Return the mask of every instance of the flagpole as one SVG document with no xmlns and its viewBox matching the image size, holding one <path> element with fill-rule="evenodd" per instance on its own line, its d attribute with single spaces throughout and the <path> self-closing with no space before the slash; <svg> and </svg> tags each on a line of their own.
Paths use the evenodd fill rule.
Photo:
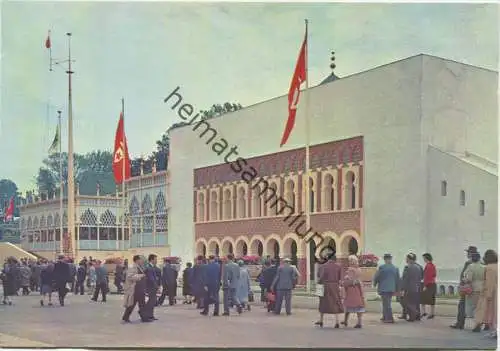
<svg viewBox="0 0 500 351">
<path fill-rule="evenodd" d="M 56 253 L 59 251 L 61 254 L 63 251 L 63 239 L 62 241 L 63 235 L 63 192 L 64 188 L 63 183 L 63 178 L 62 147 L 62 127 L 61 112 L 59 109 L 58 114 L 59 142 L 58 140 L 59 146 L 59 183 L 60 187 L 59 202 L 60 200 L 59 207 L 59 226 L 60 234 L 59 238 L 60 240 L 58 249 L 56 249 Z"/>
<path fill-rule="evenodd" d="M 310 100 L 309 95 L 309 83 L 308 60 L 308 20 L 305 18 L 305 38 L 306 42 L 305 49 L 305 69 L 306 73 L 305 86 L 306 99 L 305 118 L 305 164 L 306 170 L 306 212 L 305 210 L 306 218 L 306 228 L 310 228 L 310 157 L 310 121 L 309 104 Z M 311 255 L 310 248 L 306 246 L 306 284 L 307 292 L 311 292 Z"/>
<path fill-rule="evenodd" d="M 68 75 L 68 181 L 68 235 L 69 243 L 71 246 L 71 254 L 75 260 L 77 251 L 75 239 L 75 196 L 74 173 L 73 166 L 74 168 L 73 149 L 73 122 L 72 99 L 72 74 L 74 73 L 71 69 L 71 33 L 65 33 L 68 37 L 68 69 L 66 72 Z"/>
<path fill-rule="evenodd" d="M 121 230 L 122 234 L 121 236 L 122 242 L 124 237 L 125 221 L 124 223 L 125 217 L 125 209 L 126 205 L 125 198 L 125 180 L 126 182 L 125 175 L 125 163 L 128 159 L 127 155 L 128 151 L 125 147 L 126 143 L 125 142 L 125 129 L 124 106 L 124 99 L 122 96 L 122 114 L 123 122 L 122 135 L 122 139 L 124 147 L 124 153 L 122 163 L 122 211 Z M 117 247 L 119 243 L 117 240 Z"/>
</svg>

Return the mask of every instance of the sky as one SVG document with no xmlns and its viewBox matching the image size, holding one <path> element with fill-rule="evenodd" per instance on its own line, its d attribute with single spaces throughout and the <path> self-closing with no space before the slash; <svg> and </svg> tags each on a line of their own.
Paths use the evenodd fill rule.
<svg viewBox="0 0 500 351">
<path fill-rule="evenodd" d="M 246 106 L 286 94 L 304 33 L 304 18 L 309 19 L 309 69 L 310 85 L 314 86 L 330 74 L 330 50 L 336 51 L 336 74 L 341 77 L 367 70 L 397 60 L 422 53 L 433 55 L 498 71 L 498 11 L 496 4 L 427 4 L 267 3 L 212 3 L 54 2 L 27 2 L 2 2 L 1 12 L 2 36 L 0 140 L 0 177 L 14 180 L 22 191 L 35 189 L 35 176 L 53 139 L 57 122 L 57 110 L 62 110 L 63 128 L 62 138 L 63 150 L 67 147 L 67 112 L 68 78 L 60 64 L 49 73 L 49 54 L 44 45 L 47 34 L 51 29 L 52 57 L 56 60 L 66 60 L 68 53 L 67 32 L 72 32 L 73 84 L 74 149 L 78 153 L 85 153 L 96 149 L 111 150 L 121 107 L 121 97 L 125 98 L 125 121 L 129 150 L 132 157 L 149 154 L 155 147 L 155 142 L 170 125 L 178 121 L 174 112 L 162 102 L 178 85 L 185 100 L 199 110 L 209 108 L 213 103 L 236 102 Z"/>
</svg>

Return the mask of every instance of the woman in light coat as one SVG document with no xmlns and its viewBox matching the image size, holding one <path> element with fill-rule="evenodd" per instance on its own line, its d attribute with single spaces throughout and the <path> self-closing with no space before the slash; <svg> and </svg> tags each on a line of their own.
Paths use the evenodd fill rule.
<svg viewBox="0 0 500 351">
<path fill-rule="evenodd" d="M 349 266 L 347 269 L 343 279 L 342 284 L 345 290 L 345 297 L 344 301 L 345 315 L 343 325 L 347 327 L 348 323 L 349 313 L 357 313 L 357 323 L 354 328 L 362 328 L 362 316 L 365 311 L 365 304 L 364 293 L 361 278 L 361 271 L 359 267 L 358 259 L 355 255 L 351 255 L 348 259 Z"/>
<path fill-rule="evenodd" d="M 137 272 L 142 271 L 142 269 L 138 263 L 134 263 L 132 267 L 127 270 L 126 276 L 124 284 L 123 289 L 124 294 L 123 307 L 126 308 L 133 306 L 135 300 L 134 295 L 136 283 L 144 277 L 145 275 Z"/>
<path fill-rule="evenodd" d="M 238 281 L 238 286 L 236 291 L 236 295 L 242 306 L 243 307 L 247 306 L 247 310 L 250 310 L 249 299 L 249 295 L 251 294 L 250 281 L 250 276 L 248 270 L 244 265 L 244 263 L 241 259 L 238 263 L 240 267 L 240 277 Z"/>
<path fill-rule="evenodd" d="M 484 278 L 485 268 L 480 262 L 480 253 L 471 253 L 471 264 L 465 269 L 463 283 L 470 285 L 472 289 L 472 293 L 465 296 L 465 313 L 467 318 L 474 318 L 479 300 L 479 296 L 483 289 Z"/>
<path fill-rule="evenodd" d="M 486 266 L 485 269 L 485 278 L 482 291 L 481 291 L 475 317 L 476 325 L 472 332 L 480 332 L 483 323 L 485 327 L 484 330 L 492 330 L 490 336 L 496 338 L 497 316 L 497 296 L 498 274 L 498 258 L 497 253 L 493 250 L 487 250 L 484 255 L 483 261 Z"/>
</svg>

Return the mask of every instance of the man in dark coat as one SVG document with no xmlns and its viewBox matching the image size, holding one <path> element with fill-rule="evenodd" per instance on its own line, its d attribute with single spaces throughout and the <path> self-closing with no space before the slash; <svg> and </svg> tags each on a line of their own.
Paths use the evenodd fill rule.
<svg viewBox="0 0 500 351">
<path fill-rule="evenodd" d="M 272 264 L 263 270 L 262 275 L 262 285 L 265 290 L 266 293 L 270 292 L 272 284 L 277 273 L 278 267 L 277 261 L 276 260 L 272 260 L 271 262 Z"/>
<path fill-rule="evenodd" d="M 120 261 L 116 266 L 114 276 L 114 285 L 115 285 L 117 289 L 117 293 L 119 294 L 123 293 L 123 286 L 122 286 L 124 275 L 124 266 Z"/>
<path fill-rule="evenodd" d="M 203 308 L 203 298 L 204 294 L 203 281 L 203 268 L 204 270 L 203 257 L 198 255 L 197 261 L 193 268 L 193 294 L 195 298 L 197 304 L 197 308 L 199 309 Z"/>
<path fill-rule="evenodd" d="M 402 309 L 402 314 L 397 318 L 400 319 L 405 319 L 405 321 L 408 317 L 408 311 L 407 306 L 405 302 L 404 296 L 399 296 L 398 299 Z M 422 291 L 423 287 L 423 268 L 417 261 L 416 263 L 417 257 L 414 253 L 410 253 L 407 255 L 410 255 L 416 266 L 420 269 L 421 273 L 422 281 L 420 282 L 419 287 L 420 291 Z M 417 298 L 416 304 L 416 314 L 417 312 L 416 320 L 420 320 L 421 318 L 420 307 L 420 294 L 414 298 Z M 408 267 L 408 265 L 406 265 L 403 271 L 403 275 L 401 276 L 404 276 L 407 271 Z"/>
<path fill-rule="evenodd" d="M 420 286 L 422 279 L 422 270 L 420 266 L 416 265 L 415 261 L 416 255 L 411 253 L 407 255 L 407 266 L 403 273 L 401 286 L 402 288 L 404 302 L 408 315 L 408 321 L 412 322 L 418 319 L 418 313 L 417 306 L 419 302 Z"/>
<path fill-rule="evenodd" d="M 460 296 L 459 303 L 457 307 L 458 311 L 457 312 L 456 322 L 449 327 L 456 329 L 464 329 L 466 316 L 465 309 L 465 296 Z M 471 258 L 472 254 L 478 253 L 478 248 L 474 246 L 470 246 L 465 250 L 467 257 L 467 261 L 466 261 L 460 274 L 460 282 L 462 282 L 464 278 L 464 274 L 466 269 L 472 263 Z"/>
<path fill-rule="evenodd" d="M 149 296 L 144 309 L 144 318 L 152 320 L 158 320 L 154 315 L 154 309 L 157 303 L 157 297 L 156 295 L 159 287 L 156 267 L 157 261 L 157 255 L 151 253 L 148 257 L 148 262 L 145 268 L 146 282 L 146 294 Z"/>
<path fill-rule="evenodd" d="M 76 281 L 75 292 L 74 290 L 75 295 L 77 294 L 84 295 L 84 284 L 86 276 L 86 265 L 82 260 L 82 263 L 81 261 L 77 270 Z"/>
<path fill-rule="evenodd" d="M 204 268 L 203 273 L 203 287 L 205 294 L 203 301 L 203 311 L 200 312 L 201 315 L 208 315 L 209 305 L 214 303 L 214 311 L 213 316 L 219 316 L 219 294 L 221 283 L 220 276 L 221 278 L 221 265 L 217 262 L 212 254 L 209 258 L 209 262 Z"/>
<path fill-rule="evenodd" d="M 55 263 L 54 268 L 53 274 L 55 282 L 55 287 L 58 293 L 59 301 L 60 305 L 64 307 L 64 300 L 66 295 L 68 291 L 66 285 L 72 281 L 70 266 L 64 260 L 64 256 L 60 255 L 57 262 Z"/>
<path fill-rule="evenodd" d="M 177 281 L 178 273 L 176 269 L 172 265 L 170 261 L 166 259 L 164 265 L 162 275 L 162 293 L 158 301 L 158 305 L 162 305 L 167 295 L 169 299 L 169 304 L 170 306 L 174 305 L 176 296 L 177 288 Z"/>
</svg>

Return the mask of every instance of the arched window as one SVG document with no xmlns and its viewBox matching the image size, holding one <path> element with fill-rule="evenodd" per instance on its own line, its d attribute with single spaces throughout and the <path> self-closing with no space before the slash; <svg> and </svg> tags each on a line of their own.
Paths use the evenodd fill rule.
<svg viewBox="0 0 500 351">
<path fill-rule="evenodd" d="M 246 200 L 247 202 L 245 188 L 241 187 L 238 189 L 238 217 L 241 218 L 245 218 L 246 216 Z"/>
<path fill-rule="evenodd" d="M 479 214 L 480 216 L 484 216 L 485 214 L 485 201 L 483 200 L 479 200 Z"/>
<path fill-rule="evenodd" d="M 216 191 L 212 191 L 210 195 L 210 220 L 213 221 L 218 220 L 218 198 L 217 193 Z"/>
<path fill-rule="evenodd" d="M 157 196 L 155 201 L 156 219 L 156 232 L 158 233 L 162 233 L 167 231 L 167 220 L 166 201 L 164 196 L 162 192 L 159 192 Z"/>
<path fill-rule="evenodd" d="M 205 220 L 205 197 L 203 193 L 201 191 L 198 195 L 198 202 L 197 206 L 198 212 L 197 219 L 198 217 L 198 222 L 204 222 Z"/>
<path fill-rule="evenodd" d="M 152 233 L 153 229 L 153 211 L 151 197 L 147 194 L 146 194 L 143 199 L 142 203 L 143 221 L 143 231 L 146 233 Z"/>
<path fill-rule="evenodd" d="M 326 174 L 324 178 L 324 186 L 323 190 L 324 202 L 324 206 L 325 206 L 324 210 L 329 211 L 334 211 L 335 209 L 335 196 L 334 183 L 334 179 L 331 174 Z"/>
<path fill-rule="evenodd" d="M 230 190 L 228 189 L 227 188 L 224 192 L 223 197 L 223 219 L 231 219 L 232 217 L 232 201 L 231 197 L 232 195 Z"/>
<path fill-rule="evenodd" d="M 285 196 L 286 200 L 288 206 L 292 208 L 292 213 L 295 213 L 295 185 L 293 180 L 288 180 L 286 184 L 286 192 Z M 283 213 L 287 215 L 289 214 L 287 213 Z"/>
<path fill-rule="evenodd" d="M 116 225 L 116 217 L 110 210 L 106 210 L 100 217 L 99 240 L 117 240 Z"/>
<path fill-rule="evenodd" d="M 345 199 L 346 208 L 349 209 L 355 209 L 356 207 L 356 192 L 355 177 L 354 172 L 350 171 L 346 173 Z"/>
<path fill-rule="evenodd" d="M 310 213 L 314 213 L 316 208 L 315 204 L 316 198 L 315 200 L 314 182 L 312 178 L 310 178 L 309 181 L 309 199 Z"/>
<path fill-rule="evenodd" d="M 252 217 L 260 217 L 262 216 L 261 205 L 261 198 L 260 189 L 261 188 L 257 187 L 256 188 L 252 190 Z"/>
<path fill-rule="evenodd" d="M 447 194 L 447 182 L 443 180 L 442 182 L 441 180 L 441 196 L 446 196 Z"/>
</svg>

